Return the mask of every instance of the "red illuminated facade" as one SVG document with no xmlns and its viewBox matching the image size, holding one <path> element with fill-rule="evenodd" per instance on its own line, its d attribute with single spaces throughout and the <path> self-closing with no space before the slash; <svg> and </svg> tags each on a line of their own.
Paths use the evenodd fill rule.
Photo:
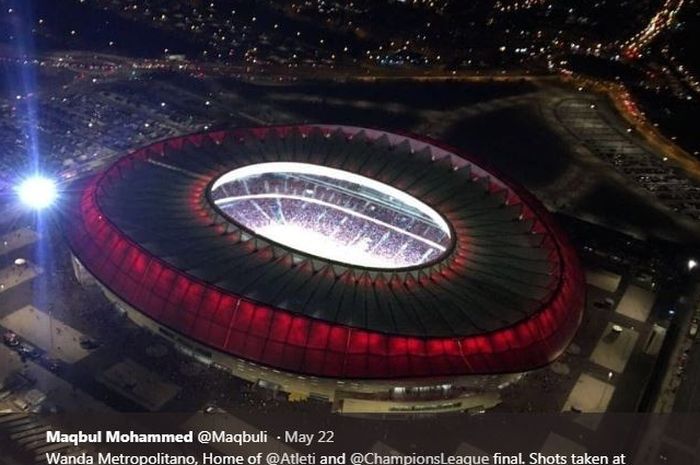
<svg viewBox="0 0 700 465">
<path fill-rule="evenodd" d="M 405 135 L 352 127 L 322 125 L 244 129 L 193 135 L 160 142 L 130 153 L 83 187 L 63 225 L 74 256 L 99 283 L 125 303 L 171 331 L 218 352 L 278 370 L 308 376 L 339 379 L 400 379 L 522 372 L 551 363 L 568 346 L 581 321 L 585 295 L 582 274 L 573 248 L 541 204 L 520 187 L 493 175 L 463 153 L 430 140 Z M 525 265 L 503 266 L 510 249 L 491 254 L 465 216 L 459 217 L 458 205 L 441 207 L 440 200 L 431 201 L 430 189 L 420 198 L 446 217 L 457 235 L 454 251 L 441 262 L 399 273 L 352 268 L 303 255 L 266 242 L 231 224 L 208 203 L 206 194 L 210 181 L 228 169 L 227 157 L 240 163 L 255 163 L 257 154 L 273 153 L 255 147 L 269 143 L 289 148 L 290 157 L 316 163 L 327 163 L 330 157 L 318 155 L 324 141 L 350 139 L 361 133 L 367 145 L 378 144 L 383 154 L 403 149 L 414 158 L 421 154 L 442 165 L 443 173 L 469 171 L 464 180 L 483 187 L 487 199 L 498 198 L 497 207 L 517 212 L 511 222 L 527 229 L 528 239 L 548 263 L 538 278 L 536 296 L 525 295 L 535 284 L 524 283 L 518 295 L 506 302 L 487 283 L 502 283 L 496 275 L 514 267 L 526 272 Z M 318 310 L 295 308 L 294 297 L 283 298 L 282 293 L 306 292 L 316 282 L 354 296 L 360 315 L 343 316 L 333 308 Z M 176 253 L 206 246 L 215 243 L 220 251 L 231 245 L 231 263 L 241 264 L 217 274 L 177 258 Z M 460 279 L 480 290 L 478 304 L 484 320 L 450 329 L 458 314 L 470 315 L 470 309 L 455 305 Z M 430 317 L 412 316 L 422 324 L 398 326 L 390 317 L 408 312 L 397 305 L 413 295 L 421 295 L 423 303 L 411 312 L 434 312 Z M 240 285 L 241 278 L 225 281 L 229 275 L 251 276 L 242 271 L 248 262 L 251 270 L 268 269 L 254 284 Z M 487 308 L 488 298 L 494 298 L 493 308 L 510 307 L 512 302 L 527 302 L 521 314 L 516 309 L 502 317 Z M 165 187 L 179 185 L 177 193 L 162 199 L 158 186 L 146 185 L 147 175 Z M 138 204 L 141 195 L 144 202 L 161 203 L 161 212 L 154 207 L 152 218 Z M 328 291 L 328 307 L 350 304 Z M 477 269 L 489 278 L 470 280 L 470 269 Z M 387 315 L 387 322 L 372 323 L 373 313 Z M 429 322 L 440 317 L 441 329 L 432 331 Z M 223 261 L 218 252 L 212 255 L 211 263 Z M 180 243 L 175 239 L 179 227 L 184 231 Z M 392 302 L 392 309 L 383 308 L 383 302 Z M 290 144 L 293 138 L 308 146 Z M 524 280 L 519 275 L 502 279 Z"/>
</svg>

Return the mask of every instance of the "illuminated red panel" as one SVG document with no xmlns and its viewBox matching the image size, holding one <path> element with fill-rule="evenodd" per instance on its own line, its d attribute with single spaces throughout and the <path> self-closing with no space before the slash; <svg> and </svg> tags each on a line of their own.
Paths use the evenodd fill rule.
<svg viewBox="0 0 700 465">
<path fill-rule="evenodd" d="M 270 358 L 268 363 L 273 363 L 271 364 L 279 363 L 279 366 L 287 370 L 295 372 L 304 371 L 302 367 L 305 355 L 305 348 L 301 346 L 285 345 L 284 351 L 280 358 L 274 359 L 275 358 Z"/>
<path fill-rule="evenodd" d="M 291 323 L 293 318 L 290 314 L 278 312 L 276 312 L 273 317 L 273 321 L 271 325 L 270 331 L 268 336 L 270 340 L 278 342 L 285 343 L 291 328 Z"/>
<path fill-rule="evenodd" d="M 331 330 L 330 325 L 322 322 L 315 321 L 311 321 L 311 326 L 309 334 L 307 341 L 307 346 L 311 349 L 317 349 L 324 350 L 327 348 L 329 335 Z"/>
<path fill-rule="evenodd" d="M 208 321 L 211 321 L 215 319 L 220 302 L 222 298 L 222 293 L 210 287 L 203 288 L 203 293 L 201 302 L 199 306 L 199 310 L 198 314 L 200 319 Z"/>
<path fill-rule="evenodd" d="M 307 373 L 314 374 L 323 375 L 324 373 L 325 351 L 321 350 L 316 350 L 307 348 L 305 352 L 304 358 L 302 363 L 305 368 Z"/>
<path fill-rule="evenodd" d="M 221 296 L 213 318 L 213 323 L 225 327 L 229 327 L 233 319 L 240 301 L 237 297 L 226 295 L 217 291 Z"/>
<path fill-rule="evenodd" d="M 263 338 L 267 338 L 270 331 L 270 324 L 272 320 L 272 311 L 266 307 L 257 306 L 254 311 L 248 331 L 249 334 Z"/>
<path fill-rule="evenodd" d="M 238 331 L 247 332 L 253 318 L 255 310 L 255 306 L 251 303 L 245 300 L 241 300 L 233 322 L 231 323 L 233 327 L 237 329 Z"/>
<path fill-rule="evenodd" d="M 241 356 L 253 360 L 262 362 L 263 360 L 262 356 L 265 346 L 265 339 L 260 337 L 256 337 L 248 334 L 245 339 L 245 343 L 242 349 Z"/>
<path fill-rule="evenodd" d="M 275 364 L 273 365 L 277 366 L 283 361 L 284 355 L 285 350 L 287 346 L 283 343 L 268 340 L 265 347 L 263 355 L 261 359 L 268 363 Z"/>
</svg>

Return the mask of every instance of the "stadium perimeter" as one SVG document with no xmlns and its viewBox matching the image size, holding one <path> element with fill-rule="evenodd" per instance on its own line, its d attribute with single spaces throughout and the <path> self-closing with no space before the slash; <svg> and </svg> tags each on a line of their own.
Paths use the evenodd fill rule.
<svg viewBox="0 0 700 465">
<path fill-rule="evenodd" d="M 549 364 L 563 352 L 580 324 L 585 296 L 582 273 L 575 252 L 545 209 L 525 190 L 465 154 L 426 138 L 334 124 L 237 129 L 184 136 L 156 143 L 126 155 L 72 195 L 62 223 L 74 257 L 75 273 L 83 283 L 97 283 L 116 306 L 138 324 L 166 337 L 194 357 L 268 388 L 329 400 L 338 411 L 399 413 L 480 410 L 498 403 L 498 390 L 519 378 L 523 372 Z M 343 214 L 349 215 L 347 231 L 336 231 L 334 238 L 362 253 L 326 256 L 302 241 L 290 241 L 283 233 L 270 237 L 268 220 L 284 225 L 291 222 L 316 234 L 329 236 L 321 217 L 337 218 Z M 366 254 L 388 260 L 377 262 L 362 259 Z M 408 195 L 402 202 L 397 190 Z"/>
</svg>

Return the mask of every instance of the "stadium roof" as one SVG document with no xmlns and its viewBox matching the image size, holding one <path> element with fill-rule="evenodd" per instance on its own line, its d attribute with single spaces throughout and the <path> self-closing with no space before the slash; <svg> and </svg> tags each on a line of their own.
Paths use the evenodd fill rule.
<svg viewBox="0 0 700 465">
<path fill-rule="evenodd" d="M 87 186 L 73 207 L 78 217 L 69 216 L 65 228 L 74 253 L 105 287 L 139 310 L 172 329 L 223 352 L 282 369 L 319 376 L 376 378 L 517 371 L 545 364 L 560 354 L 579 325 L 583 303 L 582 279 L 575 254 L 539 203 L 517 186 L 497 178 L 454 150 L 416 137 L 354 127 L 321 125 L 243 129 L 182 137 L 148 146 L 124 157 Z M 445 218 L 455 234 L 451 251 L 435 261 L 402 270 L 362 268 L 310 255 L 258 235 L 225 215 L 211 200 L 208 189 L 217 178 L 234 169 L 265 162 L 298 162 L 325 166 L 364 176 L 398 188 L 425 203 Z"/>
</svg>

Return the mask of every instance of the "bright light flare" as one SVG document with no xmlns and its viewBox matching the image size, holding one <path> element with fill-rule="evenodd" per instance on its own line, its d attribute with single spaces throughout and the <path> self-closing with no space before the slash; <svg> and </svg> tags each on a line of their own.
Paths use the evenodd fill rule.
<svg viewBox="0 0 700 465">
<path fill-rule="evenodd" d="M 441 257 L 449 247 L 452 231 L 444 218 L 429 206 L 406 192 L 381 182 L 355 173 L 319 165 L 293 162 L 273 162 L 248 165 L 233 170 L 216 179 L 211 189 L 212 200 L 229 218 L 261 236 L 304 253 L 347 264 L 373 268 L 394 269 L 422 265 Z"/>
<path fill-rule="evenodd" d="M 371 252 L 372 243 L 362 240 L 355 244 L 348 244 L 329 236 L 302 226 L 291 224 L 270 224 L 259 228 L 257 232 L 263 236 L 296 249 L 332 260 L 344 263 L 356 263 L 365 266 L 381 268 L 395 268 L 405 264 L 399 260 L 381 256 Z"/>
<path fill-rule="evenodd" d="M 18 186 L 17 190 L 20 201 L 29 208 L 36 210 L 44 209 L 52 205 L 55 201 L 58 195 L 56 185 L 53 180 L 40 176 L 35 176 L 25 180 Z"/>
</svg>

